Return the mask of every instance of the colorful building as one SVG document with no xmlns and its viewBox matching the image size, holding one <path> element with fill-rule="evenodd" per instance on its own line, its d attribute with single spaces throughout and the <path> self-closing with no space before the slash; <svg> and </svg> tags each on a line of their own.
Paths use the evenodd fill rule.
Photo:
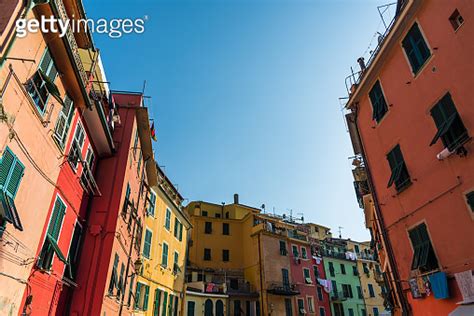
<svg viewBox="0 0 474 316">
<path fill-rule="evenodd" d="M 357 315 L 359 316 L 366 315 L 366 308 L 363 296 L 356 259 L 356 254 L 348 250 L 347 241 L 343 239 L 334 238 L 328 239 L 321 242 L 320 252 L 323 257 L 324 266 L 327 278 L 331 283 L 331 305 L 332 315 L 336 316 L 351 315 L 349 316 Z"/>
<path fill-rule="evenodd" d="M 143 231 L 142 254 L 143 267 L 138 277 L 135 294 L 135 315 L 182 315 L 182 311 L 184 292 L 185 269 L 187 253 L 188 232 L 191 227 L 190 222 L 181 205 L 183 199 L 175 187 L 157 164 L 158 176 L 157 185 L 151 188 Z"/>
<path fill-rule="evenodd" d="M 366 225 L 372 228 L 374 246 L 380 253 L 383 271 L 390 286 L 395 314 L 434 315 L 446 315 L 460 313 L 462 309 L 468 314 L 474 314 L 472 292 L 468 291 L 474 264 L 472 231 L 474 227 L 474 160 L 471 153 L 474 149 L 471 139 L 474 128 L 474 117 L 472 81 L 473 28 L 470 22 L 474 12 L 474 8 L 471 1 L 442 1 L 398 0 L 396 7 L 396 15 L 367 64 L 362 64 L 361 72 L 350 76 L 352 83 L 346 108 L 349 128 L 356 156 L 353 165 L 364 170 L 366 179 L 354 179 L 361 184 L 365 181 L 366 186 L 357 188 L 358 197 L 369 221 Z"/>
<path fill-rule="evenodd" d="M 103 113 L 109 109 L 90 95 L 92 82 L 103 69 L 92 67 L 85 70 L 79 51 L 95 51 L 90 35 L 85 32 L 62 38 L 55 34 L 29 33 L 23 38 L 15 37 L 14 22 L 20 15 L 29 18 L 54 15 L 59 18 L 66 19 L 75 15 L 76 19 L 84 17 L 78 7 L 82 3 L 75 1 L 57 1 L 41 4 L 11 1 L 4 11 L 2 6 L 1 58 L 0 63 L 2 121 L 0 132 L 4 139 L 1 164 L 2 205 L 0 217 L 3 261 L 1 265 L 2 275 L 0 294 L 0 314 L 29 313 L 54 314 L 74 285 L 74 275 L 77 265 L 76 256 L 85 218 L 88 198 L 100 193 L 93 176 L 97 158 L 111 154 L 115 145 L 111 142 L 110 125 Z M 98 90 L 107 89 L 102 85 L 97 85 Z M 94 61 L 98 61 L 100 57 L 96 52 Z"/>
<path fill-rule="evenodd" d="M 189 203 L 186 207 L 193 227 L 189 244 L 189 263 L 187 267 L 186 299 L 185 310 L 186 315 L 198 315 L 199 311 L 203 311 L 205 315 L 242 315 L 249 313 L 256 315 L 261 315 L 261 302 L 257 291 L 259 285 L 257 276 L 259 270 L 257 252 L 257 243 L 250 237 L 254 221 L 253 215 L 261 210 L 240 204 L 236 194 L 233 204 L 221 205 L 199 201 Z"/>
<path fill-rule="evenodd" d="M 347 250 L 356 254 L 357 269 L 364 302 L 365 305 L 366 315 L 371 316 L 386 315 L 391 313 L 385 309 L 384 300 L 386 290 L 385 283 L 380 266 L 377 260 L 377 254 L 370 248 L 370 242 L 358 242 L 350 240 L 347 240 Z"/>
<path fill-rule="evenodd" d="M 143 267 L 143 262 L 140 258 L 143 228 L 146 213 L 149 188 L 156 186 L 158 178 L 152 150 L 148 112 L 143 103 L 142 93 L 122 92 L 112 92 L 110 101 L 115 109 L 116 123 L 113 135 L 114 143 L 118 145 L 115 154 L 100 161 L 96 174 L 97 184 L 101 191 L 101 195 L 93 198 L 89 207 L 87 217 L 88 229 L 83 238 L 83 245 L 80 252 L 76 280 L 77 285 L 67 305 L 67 315 L 131 315 L 134 309 L 140 308 L 141 297 L 135 297 L 135 286 L 137 282 L 137 275 Z"/>
</svg>

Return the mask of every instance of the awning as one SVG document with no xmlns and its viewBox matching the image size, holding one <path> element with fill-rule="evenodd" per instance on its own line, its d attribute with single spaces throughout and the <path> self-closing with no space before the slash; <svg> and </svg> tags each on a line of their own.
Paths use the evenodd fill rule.
<svg viewBox="0 0 474 316">
<path fill-rule="evenodd" d="M 470 316 L 474 315 L 474 304 L 471 304 L 467 305 L 462 305 L 458 307 L 447 316 Z"/>
</svg>

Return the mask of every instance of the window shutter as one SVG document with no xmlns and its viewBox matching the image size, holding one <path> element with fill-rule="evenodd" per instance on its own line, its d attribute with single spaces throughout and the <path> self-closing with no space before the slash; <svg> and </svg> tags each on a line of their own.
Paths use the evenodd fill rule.
<svg viewBox="0 0 474 316">
<path fill-rule="evenodd" d="M 473 211 L 474 213 L 474 191 L 470 192 L 466 195 L 467 202 L 469 205 L 471 209 L 471 211 Z"/>
<path fill-rule="evenodd" d="M 180 223 L 179 236 L 179 241 L 182 241 L 183 229 L 183 225 L 184 224 Z"/>
<path fill-rule="evenodd" d="M 178 237 L 178 228 L 179 222 L 177 218 L 175 218 L 174 232 L 174 236 L 177 237 Z"/>
<path fill-rule="evenodd" d="M 40 64 L 39 68 L 45 73 L 47 73 L 50 62 L 51 64 L 52 59 L 49 51 L 47 47 L 46 49 L 43 56 L 41 61 Z"/>
<path fill-rule="evenodd" d="M 8 147 L 7 147 L 4 152 L 1 160 L 0 167 L 0 185 L 3 189 L 7 181 L 10 171 L 11 168 L 15 160 L 15 157 Z"/>
<path fill-rule="evenodd" d="M 8 194 L 13 200 L 17 192 L 22 177 L 24 173 L 24 167 L 18 159 L 15 159 L 15 160 L 6 189 L 7 196 Z"/>
<path fill-rule="evenodd" d="M 136 287 L 135 304 L 135 309 L 138 309 L 139 307 L 140 299 L 141 285 L 142 287 L 141 283 L 137 283 Z"/>
<path fill-rule="evenodd" d="M 52 213 L 48 230 L 48 234 L 52 237 L 51 238 L 57 242 L 63 219 L 66 207 L 59 198 L 60 197 L 56 197 L 56 199 Z"/>
<path fill-rule="evenodd" d="M 144 297 L 143 310 L 146 311 L 148 307 L 149 291 L 149 286 L 145 286 L 145 292 Z"/>
</svg>

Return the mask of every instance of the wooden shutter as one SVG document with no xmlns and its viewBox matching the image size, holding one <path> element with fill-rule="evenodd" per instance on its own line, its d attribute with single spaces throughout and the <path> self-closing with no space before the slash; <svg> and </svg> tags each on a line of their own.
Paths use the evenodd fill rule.
<svg viewBox="0 0 474 316">
<path fill-rule="evenodd" d="M 3 153 L 0 165 L 0 186 L 3 188 L 6 184 L 11 168 L 15 160 L 15 157 L 8 147 L 7 147 Z"/>
<path fill-rule="evenodd" d="M 6 191 L 7 195 L 14 199 L 15 196 L 19 187 L 19 185 L 23 176 L 25 167 L 23 165 L 18 159 L 15 159 L 15 161 L 11 170 L 10 176 L 8 180 L 8 183 L 6 187 Z"/>
<path fill-rule="evenodd" d="M 135 309 L 139 309 L 140 301 L 140 297 L 142 284 L 141 283 L 137 283 L 136 289 L 135 300 Z"/>
<path fill-rule="evenodd" d="M 144 297 L 143 307 L 143 311 L 146 311 L 148 307 L 149 293 L 149 286 L 144 286 L 145 290 Z"/>
<path fill-rule="evenodd" d="M 44 54 L 40 63 L 39 69 L 41 69 L 46 75 L 50 64 L 52 61 L 52 59 L 48 48 L 46 48 Z"/>
<path fill-rule="evenodd" d="M 65 212 L 66 207 L 65 205 L 57 195 L 56 197 L 56 201 L 55 201 L 49 224 L 48 233 L 54 241 L 58 242 L 58 239 Z"/>
</svg>

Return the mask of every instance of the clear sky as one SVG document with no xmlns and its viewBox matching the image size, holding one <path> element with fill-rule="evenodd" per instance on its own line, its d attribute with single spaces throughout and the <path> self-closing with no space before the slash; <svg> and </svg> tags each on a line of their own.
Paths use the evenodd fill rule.
<svg viewBox="0 0 474 316">
<path fill-rule="evenodd" d="M 233 193 L 239 193 L 241 203 L 257 207 L 265 203 L 267 211 L 297 215 L 304 213 L 305 220 L 329 226 L 336 235 L 340 225 L 344 236 L 363 241 L 370 237 L 364 226 L 363 212 L 358 207 L 354 191 L 349 156 L 353 155 L 338 98 L 346 96 L 344 79 L 373 40 L 375 32 L 382 29 L 377 6 L 391 1 L 292 1 L 267 0 L 147 1 L 85 0 L 84 5 L 89 18 L 141 18 L 148 16 L 143 35 L 126 35 L 119 39 L 112 39 L 107 36 L 95 34 L 95 44 L 100 49 L 111 89 L 141 91 L 143 80 L 147 80 L 146 94 L 152 97 L 148 104 L 157 129 L 158 142 L 154 144 L 156 159 L 186 199 L 232 203 Z"/>
</svg>

